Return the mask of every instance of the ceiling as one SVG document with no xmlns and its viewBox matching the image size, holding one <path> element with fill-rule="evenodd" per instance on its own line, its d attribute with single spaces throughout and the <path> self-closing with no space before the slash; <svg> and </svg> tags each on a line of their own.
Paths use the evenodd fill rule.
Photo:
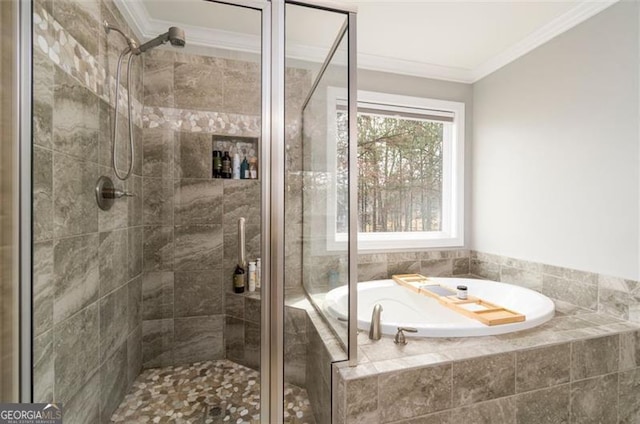
<svg viewBox="0 0 640 424">
<path fill-rule="evenodd" d="M 474 82 L 608 7 L 617 0 L 590 1 L 582 0 L 546 1 L 411 1 L 343 0 L 343 4 L 358 8 L 358 62 L 360 67 L 384 71 L 463 82 Z M 118 5 L 128 21 L 141 38 L 150 38 L 170 25 L 181 26 L 186 30 L 188 43 L 248 51 L 258 51 L 260 44 L 260 15 L 257 11 L 198 0 L 116 0 Z M 303 60 L 322 61 L 333 42 L 344 20 L 342 15 L 299 6 L 289 6 L 286 11 L 287 51 L 289 56 Z"/>
</svg>

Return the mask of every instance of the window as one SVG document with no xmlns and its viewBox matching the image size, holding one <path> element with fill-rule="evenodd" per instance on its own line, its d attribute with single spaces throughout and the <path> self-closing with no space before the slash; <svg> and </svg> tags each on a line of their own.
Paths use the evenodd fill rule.
<svg viewBox="0 0 640 424">
<path fill-rule="evenodd" d="M 463 246 L 464 103 L 370 92 L 358 91 L 358 184 L 359 250 L 381 250 Z M 328 227 L 335 232 L 328 237 L 330 249 L 347 240 L 347 182 L 346 153 L 348 132 L 346 102 L 339 89 L 329 88 L 329 117 L 334 117 L 333 131 L 329 131 L 329 143 L 334 144 L 337 158 L 335 165 L 337 181 L 334 195 L 329 197 Z"/>
</svg>

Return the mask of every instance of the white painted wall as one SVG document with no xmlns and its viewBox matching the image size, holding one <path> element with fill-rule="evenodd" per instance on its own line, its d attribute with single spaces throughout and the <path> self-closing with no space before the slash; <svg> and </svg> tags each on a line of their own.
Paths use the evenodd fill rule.
<svg viewBox="0 0 640 424">
<path fill-rule="evenodd" d="M 640 188 L 639 109 L 639 3 L 634 1 L 622 1 L 473 85 L 473 120 L 471 210 L 471 247 L 480 251 L 633 279 L 640 280 L 639 215 Z"/>
</svg>

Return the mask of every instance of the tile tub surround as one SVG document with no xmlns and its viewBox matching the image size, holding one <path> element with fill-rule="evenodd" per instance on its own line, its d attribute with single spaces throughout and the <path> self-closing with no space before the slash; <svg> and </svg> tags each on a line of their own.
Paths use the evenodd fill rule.
<svg viewBox="0 0 640 424">
<path fill-rule="evenodd" d="M 533 262 L 502 256 L 472 251 L 470 258 L 470 273 L 479 277 L 518 285 L 538 291 L 552 298 L 568 302 L 580 307 L 607 314 L 618 319 L 640 323 L 640 282 L 616 277 Z"/>
<path fill-rule="evenodd" d="M 115 179 L 110 167 L 111 125 L 115 87 L 112 63 L 114 52 L 124 47 L 119 41 L 96 30 L 103 19 L 118 23 L 125 31 L 129 31 L 116 8 L 108 1 L 51 0 L 34 2 L 34 52 L 33 217 L 34 401 L 39 402 L 64 402 L 66 423 L 107 422 L 142 367 L 142 198 L 141 159 L 135 162 L 132 176 L 125 184 Z M 111 176 L 116 185 L 134 193 L 136 197 L 119 200 L 109 212 L 98 210 L 93 193 L 94 185 L 100 175 Z M 136 80 L 132 94 L 138 113 L 142 91 L 141 78 Z M 141 134 L 141 127 L 135 125 L 136 134 Z M 141 67 L 135 71 L 141 77 Z"/>
<path fill-rule="evenodd" d="M 612 320 L 606 316 L 583 311 L 583 313 L 556 318 L 546 330 L 529 330 L 508 338 L 501 336 L 477 339 L 411 339 L 407 346 L 397 347 L 389 337 L 361 346 L 361 363 L 353 369 L 344 364 L 334 365 L 333 374 L 334 381 L 333 404 L 337 423 L 485 423 L 523 424 L 554 423 L 640 423 L 640 403 L 637 393 L 640 382 L 640 326 L 626 323 L 593 324 L 593 321 Z"/>
</svg>

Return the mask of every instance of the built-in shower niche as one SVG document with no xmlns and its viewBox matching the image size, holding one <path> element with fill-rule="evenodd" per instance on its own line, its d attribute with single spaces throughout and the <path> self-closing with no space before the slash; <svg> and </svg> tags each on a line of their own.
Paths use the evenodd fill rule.
<svg viewBox="0 0 640 424">
<path fill-rule="evenodd" d="M 247 162 L 255 164 L 255 178 L 248 178 L 251 179 L 258 179 L 259 174 L 258 171 L 260 165 L 258 161 L 259 137 L 233 136 L 213 135 L 212 138 L 212 151 L 219 151 L 223 154 L 228 151 L 233 162 L 234 156 L 238 152 L 240 162 L 246 158 Z"/>
</svg>

